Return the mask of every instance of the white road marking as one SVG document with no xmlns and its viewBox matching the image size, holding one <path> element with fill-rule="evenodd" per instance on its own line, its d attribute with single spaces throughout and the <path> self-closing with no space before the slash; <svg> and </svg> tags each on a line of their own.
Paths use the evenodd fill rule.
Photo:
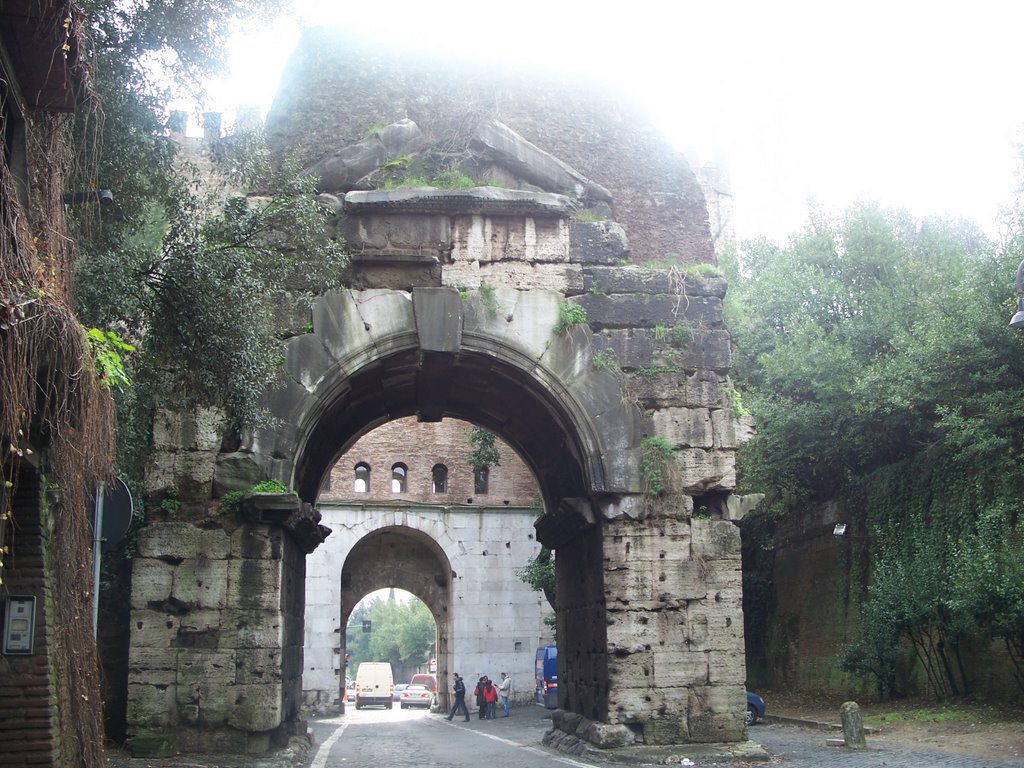
<svg viewBox="0 0 1024 768">
<path fill-rule="evenodd" d="M 309 767 L 312 768 L 325 768 L 327 759 L 331 750 L 349 724 L 347 722 L 342 724 L 322 743 Z"/>
<path fill-rule="evenodd" d="M 538 748 L 521 744 L 517 742 L 495 735 L 465 728 L 461 726 L 453 725 L 453 726 L 506 745 L 518 748 L 536 755 L 541 756 L 560 763 L 572 766 L 576 768 L 597 768 L 593 764 L 577 761 L 570 758 L 560 757 Z M 311 768 L 319 768 L 319 766 L 311 766 Z"/>
</svg>

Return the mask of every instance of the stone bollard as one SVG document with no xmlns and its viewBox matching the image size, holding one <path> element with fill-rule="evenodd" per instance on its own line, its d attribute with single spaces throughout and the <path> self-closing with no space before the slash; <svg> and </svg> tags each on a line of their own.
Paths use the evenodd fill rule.
<svg viewBox="0 0 1024 768">
<path fill-rule="evenodd" d="M 862 749 L 866 747 L 863 719 L 857 703 L 851 701 L 842 704 L 840 710 L 841 722 L 846 746 L 855 749 Z"/>
</svg>

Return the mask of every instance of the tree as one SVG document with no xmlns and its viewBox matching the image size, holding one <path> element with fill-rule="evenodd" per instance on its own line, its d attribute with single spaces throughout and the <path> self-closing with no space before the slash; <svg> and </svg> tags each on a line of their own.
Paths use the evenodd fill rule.
<svg viewBox="0 0 1024 768">
<path fill-rule="evenodd" d="M 414 666 L 424 664 L 429 660 L 430 651 L 436 640 L 436 627 L 432 614 L 421 600 L 411 600 L 407 604 L 375 598 L 367 603 L 361 602 L 351 613 L 346 634 L 346 650 L 350 655 L 349 665 L 353 667 L 364 661 L 385 661 L 397 666 Z M 362 630 L 364 621 L 370 621 L 371 632 L 367 633 Z"/>
<path fill-rule="evenodd" d="M 1001 251 L 965 222 L 917 221 L 902 212 L 861 205 L 832 220 L 815 214 L 808 228 L 783 248 L 762 242 L 751 244 L 742 269 L 735 269 L 732 287 L 743 310 L 733 327 L 739 344 L 733 373 L 758 424 L 758 435 L 739 453 L 740 486 L 769 494 L 759 516 L 788 515 L 808 504 L 833 499 L 864 512 L 859 524 L 870 537 L 868 602 L 861 614 L 860 639 L 843 653 L 845 669 L 874 674 L 880 689 L 890 692 L 898 684 L 903 653 L 911 653 L 937 696 L 956 695 L 970 689 L 960 650 L 967 639 L 999 636 L 997 608 L 1015 604 L 1010 589 L 997 590 L 1006 563 L 1024 557 L 1019 537 L 1009 536 L 1004 545 L 982 535 L 991 525 L 1014 531 L 1021 516 L 1019 463 L 1022 449 L 1024 370 L 1021 337 L 1006 327 L 1008 280 L 1021 252 L 1019 236 Z M 979 562 L 994 570 L 982 578 Z"/>
<path fill-rule="evenodd" d="M 258 397 L 276 377 L 281 360 L 281 330 L 274 325 L 283 298 L 301 307 L 315 292 L 340 284 L 345 257 L 329 230 L 331 215 L 315 200 L 310 179 L 300 179 L 294 166 L 270 158 L 260 132 L 236 134 L 213 145 L 215 165 L 221 184 L 189 164 L 169 135 L 165 123 L 167 98 L 174 89 L 198 92 L 201 78 L 220 67 L 226 37 L 248 19 L 271 17 L 281 9 L 280 0 L 232 0 L 223 4 L 202 0 L 111 3 L 89 0 L 85 4 L 94 46 L 93 73 L 104 120 L 81 119 L 77 137 L 96 171 L 76 182 L 80 188 L 111 187 L 116 201 L 108 209 L 82 208 L 77 211 L 80 254 L 76 264 L 76 308 L 88 324 L 115 331 L 142 351 L 128 360 L 135 387 L 119 394 L 119 465 L 133 477 L 141 476 L 154 407 L 169 398 L 178 406 L 212 406 L 222 408 L 236 426 L 259 422 Z M 261 198 L 246 198 L 248 190 L 261 190 Z"/>
</svg>

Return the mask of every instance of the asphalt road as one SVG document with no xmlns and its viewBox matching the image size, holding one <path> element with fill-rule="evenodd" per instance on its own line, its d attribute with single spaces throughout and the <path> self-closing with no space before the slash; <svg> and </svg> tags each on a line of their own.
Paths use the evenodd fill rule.
<svg viewBox="0 0 1024 768">
<path fill-rule="evenodd" d="M 419 710 L 400 710 L 397 706 L 392 710 L 366 709 L 357 711 L 349 705 L 346 716 L 311 720 L 315 743 L 305 756 L 295 761 L 286 754 L 265 757 L 213 755 L 188 755 L 152 760 L 131 758 L 121 752 L 108 755 L 110 768 L 297 768 L 360 768 L 371 766 L 375 768 L 535 768 L 573 766 L 577 768 L 610 768 L 607 761 L 563 755 L 540 746 L 541 739 L 550 726 L 546 710 L 539 707 L 515 708 L 511 718 L 486 721 L 479 720 L 447 722 L 441 715 Z M 766 768 L 1024 768 L 1024 759 L 978 758 L 959 753 L 897 747 L 868 740 L 868 748 L 859 752 L 825 745 L 825 740 L 838 734 L 786 724 L 759 724 L 749 730 L 750 739 L 765 748 L 769 762 L 744 762 L 692 754 L 692 765 L 699 767 Z M 950 733 L 951 743 L 955 744 L 955 733 Z"/>
<path fill-rule="evenodd" d="M 346 716 L 311 721 L 315 745 L 310 753 L 308 768 L 414 768 L 541 768 L 545 766 L 588 766 L 592 764 L 540 748 L 540 740 L 550 724 L 543 709 L 528 707 L 513 709 L 511 717 L 480 721 L 474 713 L 468 723 L 460 716 L 450 723 L 441 716 L 420 709 L 400 710 L 396 704 L 393 710 L 346 708 Z"/>
</svg>

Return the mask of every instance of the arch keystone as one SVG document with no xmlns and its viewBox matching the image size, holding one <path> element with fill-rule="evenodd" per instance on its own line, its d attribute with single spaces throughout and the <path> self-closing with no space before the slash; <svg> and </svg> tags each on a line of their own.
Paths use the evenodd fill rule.
<svg viewBox="0 0 1024 768">
<path fill-rule="evenodd" d="M 413 289 L 413 308 L 420 349 L 426 353 L 433 352 L 454 354 L 458 352 L 462 344 L 463 306 L 458 291 L 452 288 L 425 287 Z"/>
</svg>

